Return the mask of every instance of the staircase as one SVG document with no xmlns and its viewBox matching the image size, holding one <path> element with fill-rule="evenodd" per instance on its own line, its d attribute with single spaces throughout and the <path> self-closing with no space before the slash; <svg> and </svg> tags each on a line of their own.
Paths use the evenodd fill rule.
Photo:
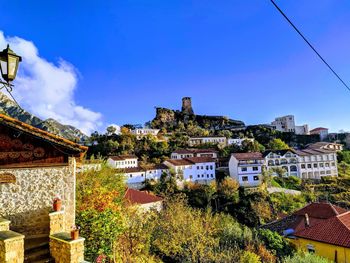
<svg viewBox="0 0 350 263">
<path fill-rule="evenodd" d="M 25 238 L 24 247 L 25 251 L 24 262 L 27 263 L 50 263 L 54 262 L 54 261 L 50 255 L 49 242 L 49 237 L 46 235 L 35 235 L 37 236 L 33 236 L 27 237 Z"/>
</svg>

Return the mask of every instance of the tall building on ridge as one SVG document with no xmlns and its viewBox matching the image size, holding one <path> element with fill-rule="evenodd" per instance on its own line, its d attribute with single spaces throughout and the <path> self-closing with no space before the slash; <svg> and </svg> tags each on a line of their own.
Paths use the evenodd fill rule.
<svg viewBox="0 0 350 263">
<path fill-rule="evenodd" d="M 193 115 L 194 113 L 192 106 L 191 98 L 189 97 L 183 97 L 182 100 L 182 112 L 186 114 Z"/>
</svg>

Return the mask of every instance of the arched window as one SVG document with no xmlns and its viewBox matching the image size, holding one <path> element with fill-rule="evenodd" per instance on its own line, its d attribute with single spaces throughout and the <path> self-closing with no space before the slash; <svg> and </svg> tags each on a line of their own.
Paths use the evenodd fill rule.
<svg viewBox="0 0 350 263">
<path fill-rule="evenodd" d="M 293 165 L 291 166 L 290 167 L 290 171 L 293 172 L 297 172 L 297 166 Z"/>
<path fill-rule="evenodd" d="M 279 165 L 279 160 L 275 160 L 275 165 Z"/>
<path fill-rule="evenodd" d="M 273 160 L 269 160 L 268 162 L 268 166 L 274 166 L 274 161 Z"/>
</svg>

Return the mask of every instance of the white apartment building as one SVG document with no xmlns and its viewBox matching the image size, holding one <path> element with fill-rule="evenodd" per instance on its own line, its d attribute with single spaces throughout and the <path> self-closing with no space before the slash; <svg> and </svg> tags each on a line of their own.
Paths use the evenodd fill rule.
<svg viewBox="0 0 350 263">
<path fill-rule="evenodd" d="M 121 169 L 128 168 L 138 167 L 138 160 L 137 156 L 131 155 L 121 155 L 117 156 L 111 156 L 107 159 L 107 163 L 110 167 L 115 168 Z"/>
<path fill-rule="evenodd" d="M 227 145 L 227 141 L 226 137 L 220 136 L 200 136 L 198 137 L 191 137 L 189 140 L 189 145 L 192 146 L 197 146 L 203 144 L 209 143 L 214 144 L 219 144 L 225 146 Z"/>
<path fill-rule="evenodd" d="M 218 157 L 218 153 L 216 150 L 212 149 L 179 149 L 172 152 L 171 157 L 171 159 L 179 159 L 195 157 L 210 157 L 214 159 L 217 159 Z"/>
<path fill-rule="evenodd" d="M 307 124 L 300 126 L 296 126 L 295 123 L 294 115 L 286 115 L 288 116 L 277 117 L 271 124 L 275 130 L 277 130 L 283 132 L 293 132 L 293 133 L 302 135 L 309 134 L 309 129 Z"/>
<path fill-rule="evenodd" d="M 230 138 L 227 140 L 227 144 L 229 145 L 233 145 L 232 144 L 236 145 L 240 147 L 244 141 L 249 141 L 254 142 L 254 139 L 252 138 L 238 138 L 232 139 L 234 138 Z"/>
<path fill-rule="evenodd" d="M 181 179 L 185 181 L 199 183 L 208 183 L 216 179 L 215 170 L 215 159 L 208 157 L 190 157 L 192 158 L 176 159 L 170 159 L 165 161 L 164 164 L 175 171 L 177 179 L 179 180 Z"/>
<path fill-rule="evenodd" d="M 257 153 L 238 153 L 232 154 L 229 163 L 230 176 L 238 180 L 241 186 L 255 186 L 260 184 L 259 177 L 264 166 L 269 170 L 277 167 L 285 169 L 285 176 L 296 176 L 302 179 L 319 179 L 323 176 L 338 176 L 337 163 L 337 156 L 336 152 L 341 149 L 341 145 L 333 143 L 318 142 L 310 145 L 306 148 L 301 150 L 290 149 L 274 151 L 267 151 L 263 154 Z"/>
<path fill-rule="evenodd" d="M 328 130 L 327 128 L 320 127 L 310 130 L 310 135 L 319 135 L 321 141 L 323 141 L 327 139 L 328 139 Z"/>
<path fill-rule="evenodd" d="M 241 186 L 252 187 L 260 185 L 262 181 L 262 174 L 264 163 L 264 159 L 262 154 L 258 152 L 254 152 L 250 153 L 236 153 L 232 154 L 229 163 L 229 168 L 230 176 L 238 181 Z"/>
<path fill-rule="evenodd" d="M 298 167 L 298 157 L 299 157 L 295 150 L 291 149 L 286 149 L 288 150 L 284 150 L 268 151 L 264 152 L 263 156 L 265 160 L 265 164 L 268 170 L 270 170 L 277 167 L 282 168 L 286 171 L 285 172 L 284 176 L 299 176 L 300 172 L 300 170 Z M 275 176 L 278 174 L 274 173 L 272 174 Z"/>
<path fill-rule="evenodd" d="M 151 135 L 156 137 L 158 134 L 160 130 L 158 129 L 142 128 L 138 128 L 130 131 L 132 132 L 131 133 L 136 135 L 136 136 L 138 139 L 142 138 L 142 137 L 147 135 Z"/>
<path fill-rule="evenodd" d="M 303 179 L 319 179 L 323 176 L 338 176 L 337 163 L 337 156 L 336 151 L 331 150 L 327 150 L 323 148 L 314 149 L 312 148 L 307 148 L 303 150 L 297 150 L 298 158 L 298 163 L 299 177 Z"/>
</svg>

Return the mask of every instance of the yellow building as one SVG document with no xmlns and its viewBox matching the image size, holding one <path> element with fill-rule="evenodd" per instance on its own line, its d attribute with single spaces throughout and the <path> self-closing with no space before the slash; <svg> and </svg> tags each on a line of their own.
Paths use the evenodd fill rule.
<svg viewBox="0 0 350 263">
<path fill-rule="evenodd" d="M 350 263 L 350 212 L 340 207 L 327 203 L 312 203 L 303 208 L 286 217 L 263 226 L 261 227 L 276 231 L 289 238 L 292 244 L 294 244 L 300 249 L 314 253 L 337 263 Z"/>
</svg>

